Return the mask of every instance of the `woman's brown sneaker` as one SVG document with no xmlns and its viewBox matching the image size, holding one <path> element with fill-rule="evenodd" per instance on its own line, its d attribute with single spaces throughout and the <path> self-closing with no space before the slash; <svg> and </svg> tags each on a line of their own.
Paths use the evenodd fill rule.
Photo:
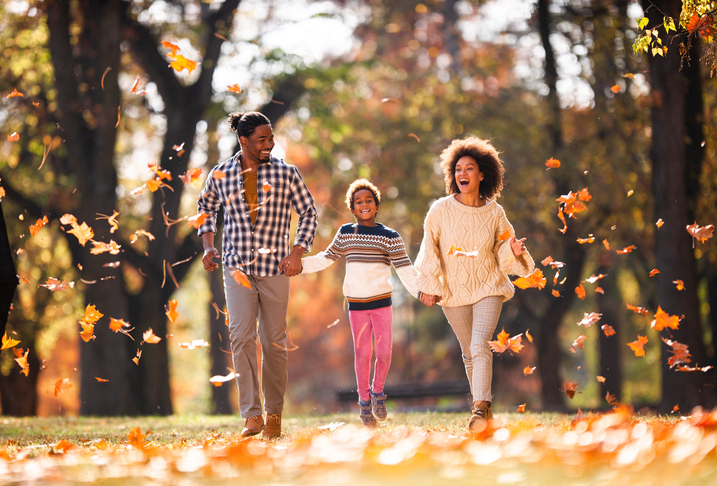
<svg viewBox="0 0 717 486">
<path fill-rule="evenodd" d="M 241 437 L 248 437 L 256 435 L 260 433 L 265 428 L 263 416 L 259 415 L 255 415 L 257 416 L 250 417 L 246 419 L 245 425 L 241 433 Z"/>
<path fill-rule="evenodd" d="M 488 422 L 493 418 L 491 407 L 491 402 L 484 401 L 478 402 L 477 401 L 473 403 L 472 410 L 472 415 L 469 422 L 469 430 L 473 432 L 479 432 L 483 430 Z"/>
<path fill-rule="evenodd" d="M 281 414 L 275 414 L 267 413 L 266 425 L 263 432 L 263 438 L 271 440 L 277 438 L 281 436 Z"/>
</svg>

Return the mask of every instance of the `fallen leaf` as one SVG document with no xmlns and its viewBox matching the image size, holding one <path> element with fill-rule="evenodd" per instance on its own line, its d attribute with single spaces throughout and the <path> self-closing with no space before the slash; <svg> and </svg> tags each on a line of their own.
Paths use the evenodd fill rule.
<svg viewBox="0 0 717 486">
<path fill-rule="evenodd" d="M 648 341 L 647 337 L 638 335 L 638 340 L 626 344 L 634 351 L 636 357 L 645 357 L 645 351 L 644 346 Z"/>
<path fill-rule="evenodd" d="M 520 289 L 535 288 L 541 289 L 545 287 L 547 280 L 544 276 L 543 272 L 539 269 L 535 269 L 533 273 L 525 277 L 521 277 L 513 281 L 513 284 Z"/>
<path fill-rule="evenodd" d="M 79 448 L 75 445 L 65 439 L 63 439 L 52 447 L 52 448 L 55 453 L 59 453 L 63 454 Z"/>
<path fill-rule="evenodd" d="M 176 309 L 178 304 L 177 300 L 172 299 L 168 303 L 169 307 L 165 306 L 166 314 L 170 321 L 170 322 L 174 323 L 176 318 L 178 317 L 178 313 Z"/>
<path fill-rule="evenodd" d="M 135 428 L 130 430 L 130 432 L 126 435 L 130 445 L 137 448 L 143 448 L 146 444 L 146 440 L 145 442 L 146 435 L 142 433 L 140 427 Z"/>
<path fill-rule="evenodd" d="M 673 316 L 663 311 L 659 305 L 657 311 L 655 315 L 655 319 L 651 323 L 651 327 L 658 331 L 660 331 L 666 328 L 675 329 L 679 329 L 679 316 Z"/>
<path fill-rule="evenodd" d="M 548 168 L 546 170 L 557 168 L 559 168 L 561 165 L 560 161 L 552 157 L 546 161 L 544 165 Z"/>
<path fill-rule="evenodd" d="M 508 333 L 503 329 L 497 336 L 497 340 L 488 342 L 492 351 L 499 353 L 503 353 L 507 350 L 512 352 L 519 353 L 524 346 L 522 343 L 522 334 L 519 334 L 511 338 Z"/>
<path fill-rule="evenodd" d="M 3 350 L 12 348 L 18 344 L 20 344 L 21 341 L 10 338 L 6 335 L 8 334 L 6 332 L 2 337 L 2 345 L 0 346 L 0 350 Z"/>
<path fill-rule="evenodd" d="M 56 381 L 54 385 L 54 398 L 59 398 L 60 394 L 66 391 L 73 386 L 68 378 L 63 378 Z"/>
</svg>

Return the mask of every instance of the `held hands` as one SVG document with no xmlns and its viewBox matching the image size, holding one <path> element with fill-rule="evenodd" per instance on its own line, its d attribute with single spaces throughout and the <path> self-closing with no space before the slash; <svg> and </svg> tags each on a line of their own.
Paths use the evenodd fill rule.
<svg viewBox="0 0 717 486">
<path fill-rule="evenodd" d="M 279 270 L 283 272 L 287 276 L 292 277 L 297 275 L 301 272 L 302 268 L 301 257 L 305 251 L 303 247 L 298 245 L 293 247 L 292 251 L 287 257 L 283 259 L 279 266 Z"/>
<path fill-rule="evenodd" d="M 518 241 L 514 235 L 510 240 L 510 243 L 512 251 L 515 256 L 519 256 L 527 252 L 524 243 L 526 239 L 525 237 L 519 240 Z"/>
<path fill-rule="evenodd" d="M 216 248 L 210 247 L 205 249 L 204 254 L 202 258 L 202 262 L 205 270 L 209 271 L 213 271 L 218 268 L 218 264 L 212 259 L 219 258 L 219 254 Z"/>
<path fill-rule="evenodd" d="M 422 303 L 429 307 L 433 307 L 439 300 L 440 302 L 440 297 L 438 296 L 433 295 L 429 294 L 426 294 L 422 292 L 420 296 L 420 299 Z"/>
</svg>

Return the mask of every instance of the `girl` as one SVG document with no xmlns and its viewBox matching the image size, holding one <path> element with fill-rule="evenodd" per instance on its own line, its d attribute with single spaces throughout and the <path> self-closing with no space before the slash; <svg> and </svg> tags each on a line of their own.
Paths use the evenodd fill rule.
<svg viewBox="0 0 717 486">
<path fill-rule="evenodd" d="M 495 202 L 503 187 L 503 165 L 495 148 L 487 141 L 474 137 L 455 140 L 441 153 L 441 166 L 443 170 L 447 196 L 436 201 L 429 210 L 424 223 L 424 237 L 416 262 L 422 301 L 430 307 L 440 300 L 445 315 L 459 342 L 473 398 L 472 414 L 469 424 L 470 430 L 478 430 L 481 422 L 492 419 L 491 403 L 492 355 L 488 341 L 492 338 L 500 315 L 502 304 L 514 295 L 514 287 L 507 274 L 525 275 L 533 272 L 534 262 L 524 246 L 525 237 L 518 241 L 501 205 Z M 471 256 L 458 256 L 452 253 L 452 248 L 470 252 Z"/>
<path fill-rule="evenodd" d="M 375 221 L 380 203 L 380 192 L 372 183 L 364 179 L 358 179 L 351 184 L 346 194 L 346 205 L 357 220 L 356 224 L 348 223 L 341 226 L 329 247 L 316 255 L 302 258 L 302 273 L 312 273 L 325 269 L 341 257 L 346 255 L 346 272 L 343 288 L 349 307 L 349 319 L 354 342 L 355 366 L 361 420 L 366 427 L 375 428 L 378 420 L 383 421 L 388 417 L 383 390 L 391 360 L 392 344 L 392 310 L 391 293 L 393 288 L 390 282 L 392 263 L 405 288 L 414 296 L 418 298 L 416 273 L 406 252 L 403 240 L 397 232 Z M 369 388 L 372 347 L 370 342 L 373 334 L 376 357 L 372 384 Z"/>
</svg>

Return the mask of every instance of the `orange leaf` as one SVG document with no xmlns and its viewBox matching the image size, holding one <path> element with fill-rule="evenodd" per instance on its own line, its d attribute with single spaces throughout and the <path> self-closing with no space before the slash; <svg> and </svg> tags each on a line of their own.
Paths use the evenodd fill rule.
<svg viewBox="0 0 717 486">
<path fill-rule="evenodd" d="M 67 213 L 60 218 L 61 225 L 71 225 L 77 222 L 77 220 L 75 216 L 71 214 Z"/>
<path fill-rule="evenodd" d="M 621 88 L 620 86 L 616 84 L 611 87 L 611 91 L 616 94 L 620 92 Z"/>
<path fill-rule="evenodd" d="M 223 179 L 226 175 L 225 173 L 219 170 L 214 170 L 212 173 L 212 177 L 217 180 L 219 180 Z"/>
<path fill-rule="evenodd" d="M 533 374 L 536 368 L 537 367 L 530 367 L 526 366 L 523 371 L 524 375 L 529 375 Z"/>
<path fill-rule="evenodd" d="M 185 153 L 184 146 L 184 142 L 183 142 L 179 145 L 173 145 L 173 150 L 175 150 L 176 151 L 178 156 L 180 157 Z M 171 174 L 169 179 L 170 181 L 171 179 Z M 161 175 L 160 178 L 164 178 Z M 169 174 L 168 171 L 167 174 Z M 165 172 L 167 171 L 162 171 Z"/>
<path fill-rule="evenodd" d="M 608 392 L 607 393 L 605 398 L 609 405 L 614 406 L 617 402 L 616 397 Z"/>
<path fill-rule="evenodd" d="M 589 193 L 588 188 L 585 188 L 577 192 L 578 199 L 581 201 L 587 202 L 591 200 L 593 198 L 592 197 Z"/>
<path fill-rule="evenodd" d="M 616 250 L 616 253 L 619 254 L 626 254 L 632 252 L 636 247 L 635 245 L 631 245 L 621 250 Z"/>
<path fill-rule="evenodd" d="M 191 350 L 202 347 L 208 347 L 209 345 L 210 344 L 203 339 L 195 339 L 197 340 L 193 340 L 190 342 L 184 342 L 177 344 L 181 347 L 186 349 Z"/>
<path fill-rule="evenodd" d="M 681 280 L 676 280 L 672 282 L 677 285 L 676 286 L 676 287 L 678 291 L 684 290 L 684 282 Z"/>
<path fill-rule="evenodd" d="M 562 222 L 564 226 L 562 229 L 558 229 L 561 233 L 565 234 L 568 228 L 567 225 L 566 219 L 564 215 L 563 211 L 561 207 L 559 207 L 558 215 L 557 215 Z"/>
<path fill-rule="evenodd" d="M 673 354 L 668 360 L 668 363 L 671 369 L 676 365 L 683 364 L 687 364 L 691 362 L 691 354 L 689 353 L 688 346 L 686 345 L 669 339 L 661 338 L 663 342 L 664 342 L 670 347 Z"/>
<path fill-rule="evenodd" d="M 637 313 L 642 315 L 646 315 L 648 314 L 648 310 L 642 307 L 640 307 L 634 306 L 629 303 L 625 303 L 627 304 L 627 309 L 632 310 Z"/>
<path fill-rule="evenodd" d="M 508 333 L 507 334 L 504 329 L 497 335 L 496 341 L 488 341 L 492 351 L 499 353 L 501 353 L 507 350 L 517 353 L 524 347 L 522 344 L 522 333 L 511 338 Z"/>
<path fill-rule="evenodd" d="M 408 136 L 414 138 L 419 144 L 421 140 L 420 139 L 415 133 L 409 133 Z"/>
<path fill-rule="evenodd" d="M 83 330 L 79 333 L 84 342 L 88 342 L 97 338 L 94 334 L 94 324 L 88 324 L 83 322 L 79 322 Z"/>
<path fill-rule="evenodd" d="M 272 187 L 268 182 L 264 181 L 262 184 L 262 188 L 266 194 L 267 193 L 272 189 Z"/>
<path fill-rule="evenodd" d="M 525 404 L 522 404 L 517 408 L 516 413 L 525 413 L 526 402 Z"/>
<path fill-rule="evenodd" d="M 143 334 L 143 342 L 145 342 L 149 344 L 154 344 L 160 342 L 162 338 L 159 337 L 154 334 L 152 328 L 148 328 Z"/>
<path fill-rule="evenodd" d="M 14 132 L 11 134 L 7 135 L 7 138 L 9 142 L 15 142 L 19 140 L 19 134 L 16 133 L 18 132 Z"/>
<path fill-rule="evenodd" d="M 596 275 L 592 274 L 594 275 L 583 281 L 586 282 L 591 283 L 591 284 L 605 277 L 607 275 L 603 274 Z"/>
<path fill-rule="evenodd" d="M 634 194 L 634 189 L 633 191 L 632 189 L 627 192 L 627 197 L 629 197 Z"/>
<path fill-rule="evenodd" d="M 55 445 L 53 449 L 55 453 L 66 453 L 79 448 L 75 445 L 65 439 L 63 439 Z"/>
<path fill-rule="evenodd" d="M 6 332 L 2 337 L 2 345 L 0 346 L 0 350 L 4 350 L 7 349 L 12 348 L 21 342 L 21 341 L 10 338 L 9 339 Z"/>
<path fill-rule="evenodd" d="M 575 393 L 576 393 L 576 388 L 578 385 L 578 383 L 565 381 L 564 384 L 564 390 L 561 390 L 571 399 L 573 398 Z"/>
<path fill-rule="evenodd" d="M 696 222 L 693 224 L 687 226 L 687 230 L 694 238 L 698 239 L 702 243 L 704 243 L 713 236 L 714 225 L 710 225 L 703 227 L 699 227 Z"/>
<path fill-rule="evenodd" d="M 610 246 L 608 240 L 606 239 L 605 238 L 602 242 L 607 251 L 609 251 L 610 250 Z"/>
<path fill-rule="evenodd" d="M 12 93 L 11 93 L 7 96 L 8 100 L 9 98 L 18 97 L 24 97 L 24 95 L 22 93 L 18 92 L 16 88 L 14 88 Z"/>
<path fill-rule="evenodd" d="M 111 330 L 116 333 L 120 331 L 124 328 L 126 327 L 130 327 L 130 324 L 121 319 L 110 318 L 110 322 L 109 326 L 110 330 Z"/>
<path fill-rule="evenodd" d="M 103 315 L 101 312 L 97 311 L 95 305 L 88 304 L 86 308 L 83 316 L 82 321 L 89 324 L 93 324 L 97 322 Z"/>
<path fill-rule="evenodd" d="M 42 218 L 37 220 L 37 222 L 29 227 L 30 231 L 31 237 L 36 235 L 40 230 L 43 226 L 49 222 L 47 216 L 45 216 Z"/>
<path fill-rule="evenodd" d="M 175 56 L 178 51 L 180 50 L 179 46 L 176 45 L 167 41 L 162 41 L 161 44 L 164 47 L 171 50 L 171 54 L 167 54 L 171 57 Z"/>
<path fill-rule="evenodd" d="M 189 60 L 180 54 L 177 54 L 173 61 L 169 64 L 175 71 L 180 72 L 185 69 L 190 73 L 197 67 L 197 62 Z"/>
<path fill-rule="evenodd" d="M 638 340 L 626 344 L 634 351 L 636 357 L 645 357 L 645 351 L 644 346 L 648 341 L 647 337 L 638 335 Z"/>
<path fill-rule="evenodd" d="M 546 170 L 557 168 L 559 168 L 561 165 L 560 161 L 552 157 L 546 161 L 545 164 L 547 168 Z"/>
<path fill-rule="evenodd" d="M 54 398 L 59 398 L 59 395 L 67 390 L 73 386 L 68 378 L 64 378 L 56 381 L 54 385 Z"/>
<path fill-rule="evenodd" d="M 241 94 L 242 90 L 239 86 L 238 84 L 235 84 L 227 87 L 230 92 L 238 93 L 236 94 Z"/>
<path fill-rule="evenodd" d="M 507 228 L 505 231 L 498 236 L 498 240 L 501 241 L 509 240 L 511 237 L 510 231 Z"/>
<path fill-rule="evenodd" d="M 527 331 L 526 329 L 525 335 L 529 342 L 531 343 L 533 342 L 533 338 L 529 332 L 529 328 Z"/>
<path fill-rule="evenodd" d="M 581 283 L 579 286 L 575 288 L 575 292 L 580 299 L 583 300 L 585 299 L 586 293 L 584 286 Z"/>
<path fill-rule="evenodd" d="M 103 253 L 108 252 L 113 255 L 119 254 L 121 246 L 117 244 L 114 240 L 110 240 L 110 242 L 108 243 L 93 241 L 93 247 L 90 251 L 91 254 L 96 255 Z"/>
<path fill-rule="evenodd" d="M 21 372 L 27 377 L 29 374 L 29 367 L 27 359 L 29 353 L 29 349 L 23 353 L 21 348 L 19 349 L 13 348 L 13 351 L 16 356 L 15 360 L 21 368 Z"/>
<path fill-rule="evenodd" d="M 208 214 L 204 213 L 199 213 L 194 216 L 190 217 L 187 219 L 188 223 L 187 222 L 188 226 L 197 229 L 204 224 L 205 221 L 208 216 Z"/>
<path fill-rule="evenodd" d="M 135 429 L 131 429 L 127 436 L 129 442 L 133 447 L 140 448 L 145 447 L 146 443 L 145 439 L 146 435 L 142 433 L 140 427 L 136 427 Z"/>
<path fill-rule="evenodd" d="M 664 224 L 663 220 L 661 218 L 655 223 L 658 229 L 662 227 Z"/>
<path fill-rule="evenodd" d="M 571 348 L 569 349 L 574 352 L 575 352 L 575 348 L 580 348 L 578 349 L 584 350 L 584 342 L 587 338 L 588 337 L 584 335 L 580 335 L 577 339 L 575 339 Z"/>
<path fill-rule="evenodd" d="M 166 314 L 172 323 L 174 323 L 176 318 L 178 317 L 178 313 L 176 309 L 178 304 L 177 300 L 170 300 L 168 303 L 169 307 L 165 306 Z"/>
<path fill-rule="evenodd" d="M 76 236 L 79 242 L 83 246 L 85 246 L 86 242 L 92 239 L 94 236 L 93 230 L 84 222 L 80 225 L 75 222 L 71 224 L 72 228 L 68 233 Z"/>
<path fill-rule="evenodd" d="M 679 316 L 672 316 L 662 310 L 659 305 L 656 313 L 655 318 L 651 323 L 651 327 L 658 331 L 660 331 L 666 328 L 675 329 L 679 328 Z"/>
<path fill-rule="evenodd" d="M 546 266 L 550 264 L 554 261 L 552 257 L 553 256 L 549 256 L 547 257 L 541 261 L 542 266 Z"/>
<path fill-rule="evenodd" d="M 551 294 L 555 297 L 561 297 L 560 292 L 557 290 L 553 289 L 551 292 Z"/>
<path fill-rule="evenodd" d="M 180 179 L 186 184 L 193 182 L 198 180 L 202 173 L 202 168 L 193 168 L 188 170 L 185 174 L 180 176 Z"/>
<path fill-rule="evenodd" d="M 140 229 L 139 229 L 132 234 L 130 238 L 130 244 L 134 244 L 139 238 L 139 236 L 145 236 L 151 241 L 155 239 L 155 237 L 150 233 L 144 230 Z"/>
<path fill-rule="evenodd" d="M 596 377 L 597 381 L 601 383 L 605 383 L 606 380 L 605 377 L 599 375 L 597 376 Z"/>
<path fill-rule="evenodd" d="M 604 294 L 604 290 L 600 287 L 599 286 L 595 288 L 595 292 L 598 293 L 605 295 Z"/>
<path fill-rule="evenodd" d="M 562 196 L 556 200 L 563 204 L 562 210 L 567 217 L 572 217 L 579 213 L 586 210 L 588 208 L 583 203 L 577 200 L 578 196 L 578 193 L 569 192 L 569 194 Z M 586 201 L 591 198 L 586 188 L 582 191 L 580 191 L 580 199 Z"/>
<path fill-rule="evenodd" d="M 102 378 L 98 377 L 95 377 L 95 379 L 99 382 L 109 382 L 109 380 L 107 379 Z"/>
<path fill-rule="evenodd" d="M 594 242 L 595 240 L 595 238 L 591 235 L 587 238 L 577 238 L 577 242 L 580 244 L 589 244 Z"/>
<path fill-rule="evenodd" d="M 609 337 L 616 334 L 616 333 L 613 327 L 607 324 L 605 324 L 601 326 L 601 328 L 604 333 L 606 337 Z"/>
<path fill-rule="evenodd" d="M 146 186 L 150 191 L 151 192 L 156 192 L 163 184 L 160 179 L 151 179 L 146 182 Z"/>
<path fill-rule="evenodd" d="M 230 274 L 236 282 L 245 287 L 251 289 L 251 283 L 245 273 L 238 269 L 230 270 Z"/>
<path fill-rule="evenodd" d="M 596 313 L 592 312 L 594 313 L 584 313 L 584 317 L 581 321 L 577 323 L 578 326 L 582 325 L 586 327 L 587 328 L 594 324 L 601 319 L 602 315 L 601 313 Z"/>
<path fill-rule="evenodd" d="M 525 277 L 521 277 L 513 281 L 513 284 L 517 287 L 522 289 L 533 288 L 538 288 L 539 290 L 545 287 L 547 280 L 544 276 L 543 272 L 539 269 L 535 269 L 533 273 Z"/>
<path fill-rule="evenodd" d="M 51 277 L 48 277 L 47 283 L 39 285 L 40 287 L 44 287 L 52 291 L 63 291 L 69 289 L 68 283 L 65 281 L 60 282 L 59 280 Z"/>
<path fill-rule="evenodd" d="M 655 275 L 660 273 L 660 271 L 656 268 L 649 272 L 649 277 L 653 277 Z"/>
<path fill-rule="evenodd" d="M 134 362 L 137 366 L 141 357 L 142 351 L 138 349 L 137 350 L 136 357 L 131 360 Z"/>
</svg>

